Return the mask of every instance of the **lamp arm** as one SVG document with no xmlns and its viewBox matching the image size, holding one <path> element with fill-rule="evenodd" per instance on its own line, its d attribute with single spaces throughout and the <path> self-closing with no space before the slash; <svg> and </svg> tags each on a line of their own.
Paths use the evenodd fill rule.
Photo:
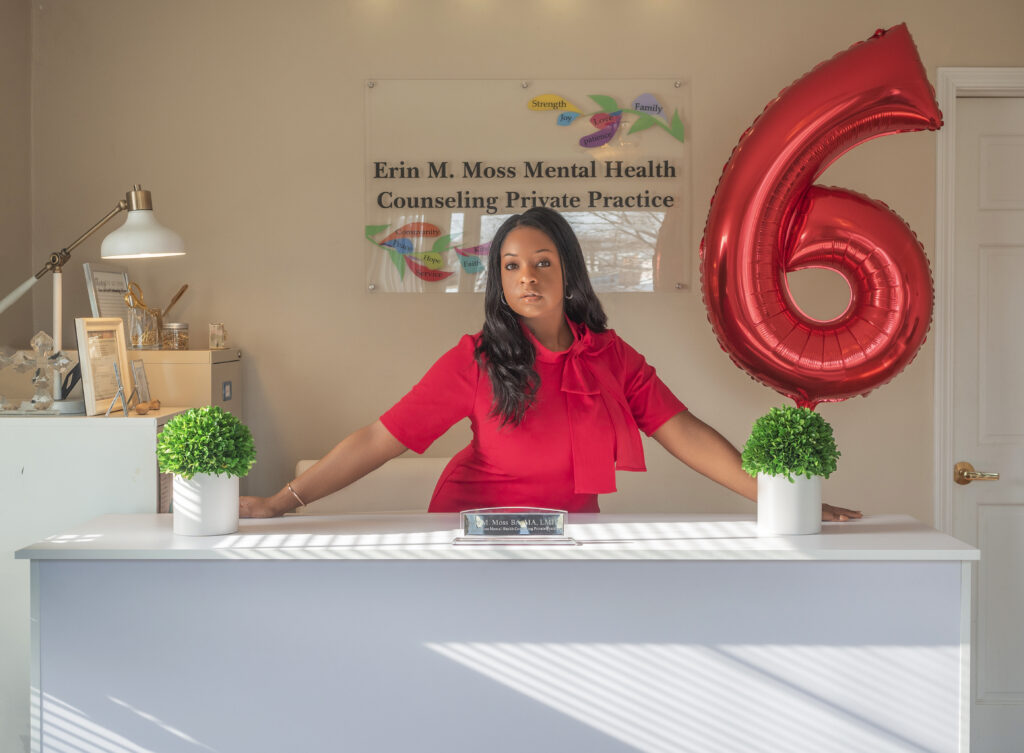
<svg viewBox="0 0 1024 753">
<path fill-rule="evenodd" d="M 0 300 L 0 314 L 5 311 L 16 302 L 30 289 L 35 285 L 38 280 L 38 276 L 30 276 L 27 280 L 20 285 L 13 291 L 7 295 L 4 299 Z"/>
<path fill-rule="evenodd" d="M 112 218 L 129 207 L 128 201 L 122 198 L 112 210 L 68 246 L 50 255 L 49 259 L 42 269 L 19 286 L 13 291 L 0 301 L 0 313 L 4 312 L 33 287 L 35 283 L 49 272 L 60 271 L 65 263 L 69 260 L 71 251 L 79 245 Z"/>
<path fill-rule="evenodd" d="M 42 278 L 46 273 L 61 270 L 63 266 L 70 258 L 70 252 L 88 238 L 107 222 L 119 213 L 127 209 L 130 204 L 123 198 L 113 209 L 69 245 L 61 250 L 50 255 L 49 259 L 40 271 L 35 274 L 36 279 Z"/>
</svg>

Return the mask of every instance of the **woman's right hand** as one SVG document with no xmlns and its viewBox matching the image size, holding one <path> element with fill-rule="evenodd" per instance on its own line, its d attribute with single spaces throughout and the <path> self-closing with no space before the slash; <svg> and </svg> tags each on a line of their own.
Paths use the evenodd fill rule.
<svg viewBox="0 0 1024 753">
<path fill-rule="evenodd" d="M 261 518 L 278 517 L 294 510 L 296 506 L 293 501 L 282 499 L 281 494 L 269 497 L 241 496 L 239 502 L 239 518 Z"/>
<path fill-rule="evenodd" d="M 299 505 L 299 499 L 308 504 L 344 487 L 378 467 L 388 460 L 402 454 L 406 449 L 379 420 L 351 434 L 334 447 L 328 454 L 297 478 L 270 497 L 241 496 L 239 504 L 239 514 L 241 518 L 265 518 L 281 516 L 296 509 Z"/>
</svg>

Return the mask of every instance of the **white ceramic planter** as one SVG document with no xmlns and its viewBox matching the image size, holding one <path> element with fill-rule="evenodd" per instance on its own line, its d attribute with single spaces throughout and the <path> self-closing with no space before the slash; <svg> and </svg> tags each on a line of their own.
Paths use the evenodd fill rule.
<svg viewBox="0 0 1024 753">
<path fill-rule="evenodd" d="M 239 481 L 238 477 L 203 474 L 197 474 L 191 479 L 185 479 L 177 475 L 173 476 L 173 530 L 175 534 L 195 536 L 234 534 L 238 529 L 239 495 Z"/>
<path fill-rule="evenodd" d="M 822 505 L 821 476 L 815 476 L 809 479 L 803 476 L 795 476 L 792 483 L 784 476 L 772 476 L 758 474 L 757 528 L 759 536 L 796 535 L 820 533 Z"/>
</svg>

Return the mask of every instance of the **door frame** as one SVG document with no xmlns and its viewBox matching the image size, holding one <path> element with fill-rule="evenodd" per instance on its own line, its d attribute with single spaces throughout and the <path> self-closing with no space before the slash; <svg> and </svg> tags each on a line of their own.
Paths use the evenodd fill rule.
<svg viewBox="0 0 1024 753">
<path fill-rule="evenodd" d="M 953 365 L 955 356 L 953 348 L 953 324 L 955 320 L 952 271 L 954 256 L 956 189 L 956 109 L 958 97 L 1024 97 L 1024 68 L 940 67 L 937 71 L 936 97 L 944 120 L 944 126 L 937 134 L 935 259 L 933 269 L 935 289 L 934 334 L 935 357 L 934 368 L 934 527 L 951 535 L 953 531 L 953 488 L 950 482 L 953 464 Z"/>
</svg>

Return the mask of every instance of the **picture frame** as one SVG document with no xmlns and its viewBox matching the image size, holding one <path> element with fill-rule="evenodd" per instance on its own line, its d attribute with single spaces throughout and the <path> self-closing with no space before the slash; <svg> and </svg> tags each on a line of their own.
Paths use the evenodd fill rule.
<svg viewBox="0 0 1024 753">
<path fill-rule="evenodd" d="M 119 400 L 125 417 L 129 415 L 129 396 L 126 390 L 118 362 L 114 359 L 113 368 L 118 388 L 115 397 L 111 402 L 104 415 L 108 417 Z"/>
<path fill-rule="evenodd" d="M 148 403 L 151 399 L 147 376 L 145 370 L 145 364 L 143 360 L 139 359 L 135 359 L 131 361 L 131 371 L 138 402 L 143 403 Z"/>
<path fill-rule="evenodd" d="M 130 373 L 129 369 L 124 322 L 117 317 L 75 318 L 79 360 L 81 365 L 83 390 L 86 406 L 86 415 L 91 416 L 106 413 L 110 404 L 117 395 L 119 386 L 114 367 L 115 361 L 121 374 L 126 376 Z M 115 405 L 113 410 L 121 410 L 120 406 Z"/>
<path fill-rule="evenodd" d="M 85 262 L 83 266 L 91 310 L 93 318 L 117 317 L 123 320 L 127 333 L 129 324 L 128 317 L 129 309 L 124 297 L 129 289 L 129 278 L 127 272 L 116 267 Z"/>
</svg>

